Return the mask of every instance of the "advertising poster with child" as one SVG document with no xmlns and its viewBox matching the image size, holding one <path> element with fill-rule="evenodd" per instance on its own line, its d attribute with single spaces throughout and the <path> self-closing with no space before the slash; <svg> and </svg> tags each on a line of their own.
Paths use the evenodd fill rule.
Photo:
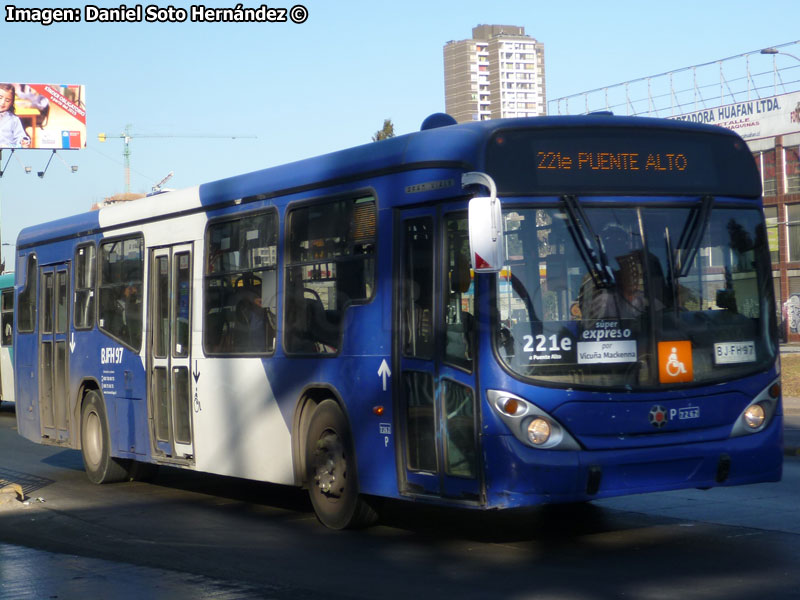
<svg viewBox="0 0 800 600">
<path fill-rule="evenodd" d="M 14 83 L 0 83 L 0 149 L 34 148 L 45 149 L 80 149 L 86 146 L 85 88 L 79 85 Z"/>
</svg>

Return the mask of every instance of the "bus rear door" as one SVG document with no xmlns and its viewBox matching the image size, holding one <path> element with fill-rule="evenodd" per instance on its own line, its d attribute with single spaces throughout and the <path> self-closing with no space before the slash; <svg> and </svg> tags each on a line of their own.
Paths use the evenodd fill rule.
<svg viewBox="0 0 800 600">
<path fill-rule="evenodd" d="M 149 409 L 153 447 L 156 456 L 173 459 L 190 460 L 194 458 L 193 439 L 191 356 L 192 251 L 191 243 L 151 250 L 150 258 L 150 298 L 148 304 L 148 330 L 151 334 L 148 346 L 148 369 Z"/>
<path fill-rule="evenodd" d="M 69 277 L 69 262 L 53 265 L 43 266 L 39 269 L 40 287 L 39 305 L 38 309 L 40 322 L 39 353 L 39 400 L 42 437 L 60 441 L 68 441 L 70 422 L 68 409 L 69 385 L 68 353 Z"/>
</svg>

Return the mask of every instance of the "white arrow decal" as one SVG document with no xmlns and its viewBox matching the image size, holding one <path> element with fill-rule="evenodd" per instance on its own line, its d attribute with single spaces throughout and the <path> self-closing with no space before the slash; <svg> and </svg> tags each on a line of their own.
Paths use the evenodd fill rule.
<svg viewBox="0 0 800 600">
<path fill-rule="evenodd" d="M 391 372 L 389 367 L 385 359 L 383 359 L 380 367 L 377 372 L 378 376 L 382 378 L 383 391 L 387 391 L 387 377 L 391 377 Z"/>
<path fill-rule="evenodd" d="M 71 332 L 70 347 L 70 352 L 73 353 L 74 353 L 75 346 L 74 337 L 74 332 Z"/>
</svg>

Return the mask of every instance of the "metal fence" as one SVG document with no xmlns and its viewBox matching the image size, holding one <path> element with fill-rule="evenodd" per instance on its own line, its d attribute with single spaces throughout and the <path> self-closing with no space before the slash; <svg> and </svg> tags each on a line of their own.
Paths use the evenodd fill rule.
<svg viewBox="0 0 800 600">
<path fill-rule="evenodd" d="M 605 111 L 632 116 L 668 117 L 735 103 L 800 91 L 800 40 L 768 48 L 749 52 L 715 61 L 624 82 L 547 101 L 549 115 L 578 114 Z"/>
</svg>

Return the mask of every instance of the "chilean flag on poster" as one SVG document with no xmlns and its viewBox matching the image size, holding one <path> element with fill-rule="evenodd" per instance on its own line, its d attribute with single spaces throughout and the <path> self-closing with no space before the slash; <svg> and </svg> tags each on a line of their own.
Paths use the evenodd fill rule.
<svg viewBox="0 0 800 600">
<path fill-rule="evenodd" d="M 79 149 L 82 147 L 81 142 L 81 131 L 62 131 L 62 149 Z"/>
</svg>

